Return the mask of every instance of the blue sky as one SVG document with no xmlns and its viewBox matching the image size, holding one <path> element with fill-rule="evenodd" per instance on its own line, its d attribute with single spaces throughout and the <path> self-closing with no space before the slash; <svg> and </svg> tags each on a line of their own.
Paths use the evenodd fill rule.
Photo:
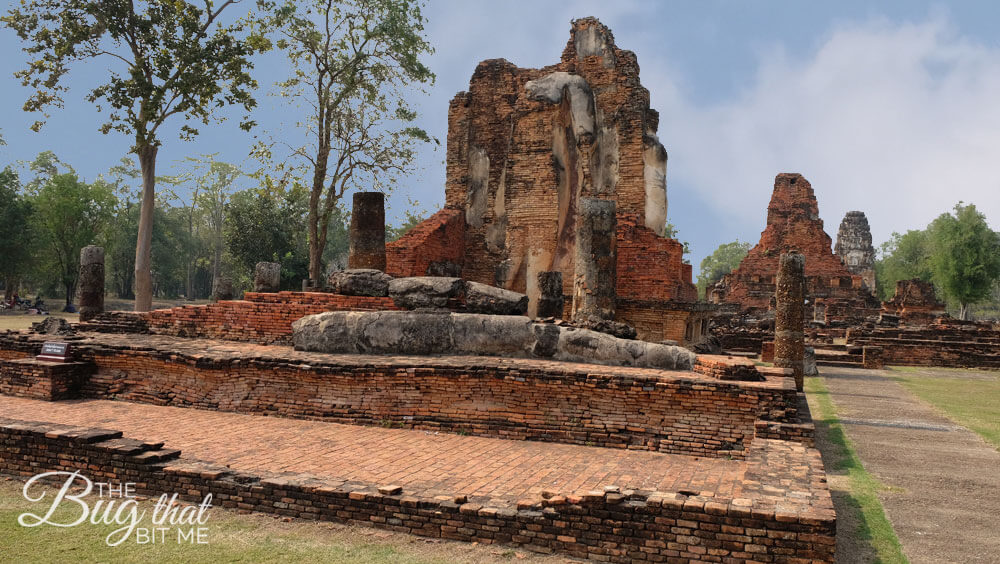
<svg viewBox="0 0 1000 564">
<path fill-rule="evenodd" d="M 737 239 L 756 243 L 763 225 L 775 173 L 800 171 L 814 185 L 827 232 L 833 237 L 844 213 L 855 208 L 867 212 L 877 246 L 893 232 L 922 227 L 960 200 L 975 203 L 997 229 L 1000 222 L 1000 2 L 856 2 L 748 1 L 648 2 L 644 1 L 429 1 L 427 36 L 437 52 L 426 60 L 438 79 L 427 95 L 413 97 L 421 112 L 420 125 L 444 141 L 448 101 L 466 85 L 479 60 L 503 57 L 525 68 L 556 63 L 567 40 L 570 19 L 594 15 L 612 29 L 619 47 L 637 52 L 643 84 L 650 90 L 652 106 L 661 112 L 659 137 L 667 149 L 669 218 L 692 248 L 691 260 L 695 265 L 720 244 Z M 28 92 L 11 76 L 26 60 L 12 31 L 0 28 L 0 101 L 7 110 L 0 119 L 0 131 L 9 144 L 0 148 L 0 164 L 30 159 L 40 151 L 52 150 L 90 181 L 125 156 L 131 141 L 123 135 L 98 133 L 101 117 L 82 96 L 103 77 L 112 61 L 95 61 L 73 70 L 65 109 L 56 109 L 40 134 L 27 129 L 37 117 L 19 111 Z M 221 159 L 242 164 L 254 140 L 232 121 L 202 129 L 202 136 L 189 143 L 165 134 L 157 173 L 170 174 L 175 163 L 188 156 L 219 152 Z M 398 217 L 412 199 L 431 212 L 443 204 L 444 148 L 422 152 L 417 168 L 390 196 L 390 216 Z M 255 133 L 296 141 L 296 109 L 261 91 Z M 262 88 L 288 71 L 280 56 L 269 56 L 257 63 Z"/>
</svg>

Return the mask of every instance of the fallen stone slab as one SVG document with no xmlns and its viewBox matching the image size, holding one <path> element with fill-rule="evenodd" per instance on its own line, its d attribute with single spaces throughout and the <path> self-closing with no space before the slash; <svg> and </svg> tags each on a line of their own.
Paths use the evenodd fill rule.
<svg viewBox="0 0 1000 564">
<path fill-rule="evenodd" d="M 389 285 L 393 278 L 380 270 L 372 269 L 349 269 L 344 271 L 332 272 L 328 278 L 328 286 L 337 294 L 360 296 L 385 297 L 389 295 Z"/>
<path fill-rule="evenodd" d="M 381 311 L 377 312 L 335 311 L 306 316 L 292 323 L 295 350 L 339 354 L 445 355 L 476 355 L 521 358 L 540 358 L 618 366 L 629 366 L 681 370 L 691 370 L 694 364 L 695 354 L 681 347 L 620 338 L 587 329 L 536 323 L 526 316 L 453 313 L 442 311 Z"/>
<path fill-rule="evenodd" d="M 393 279 L 388 286 L 388 294 L 393 300 L 396 306 L 406 309 L 429 308 L 443 308 L 447 306 L 449 300 L 461 296 L 465 288 L 465 284 L 460 278 L 424 276 Z"/>
<path fill-rule="evenodd" d="M 466 307 L 470 312 L 487 314 L 506 315 L 525 315 L 528 307 L 528 295 L 476 282 L 466 281 L 465 286 Z"/>
</svg>

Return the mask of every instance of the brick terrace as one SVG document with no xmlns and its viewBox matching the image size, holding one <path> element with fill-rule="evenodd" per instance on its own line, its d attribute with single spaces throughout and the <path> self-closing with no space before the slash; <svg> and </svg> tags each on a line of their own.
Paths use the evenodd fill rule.
<svg viewBox="0 0 1000 564">
<path fill-rule="evenodd" d="M 739 498 L 744 462 L 527 441 L 516 441 L 399 429 L 368 427 L 101 400 L 54 402 L 0 396 L 0 413 L 9 418 L 125 430 L 128 437 L 153 442 L 165 442 L 168 447 L 181 449 L 185 456 L 231 466 L 235 470 L 263 473 L 307 473 L 319 476 L 379 484 L 400 484 L 407 490 L 426 495 L 457 494 L 515 502 L 522 498 L 539 498 L 544 490 L 562 493 L 600 489 L 608 485 L 659 491 L 689 491 L 712 497 Z"/>
</svg>

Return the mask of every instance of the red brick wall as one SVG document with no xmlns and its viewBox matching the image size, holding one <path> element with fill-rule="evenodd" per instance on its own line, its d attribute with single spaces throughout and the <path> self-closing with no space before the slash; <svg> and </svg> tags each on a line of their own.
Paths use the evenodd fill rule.
<svg viewBox="0 0 1000 564">
<path fill-rule="evenodd" d="M 268 344 L 291 344 L 291 323 L 302 317 L 327 311 L 356 310 L 368 311 L 397 309 L 390 298 L 384 297 L 350 296 L 326 293 L 296 292 L 264 293 L 247 292 L 242 301 L 221 301 L 214 304 L 182 307 L 152 311 L 145 314 L 151 333 L 188 337 L 212 338 Z"/>
<path fill-rule="evenodd" d="M 617 220 L 617 295 L 622 298 L 663 301 L 674 300 L 689 302 L 697 301 L 697 290 L 691 279 L 691 266 L 683 264 L 683 245 L 676 240 L 662 237 L 639 223 L 637 215 L 619 214 Z"/>
<path fill-rule="evenodd" d="M 465 236 L 465 222 L 462 211 L 444 208 L 416 226 L 399 239 L 386 245 L 387 263 L 386 273 L 396 277 L 425 276 L 428 268 L 433 262 L 446 261 L 452 262 L 460 266 L 464 264 Z"/>
</svg>

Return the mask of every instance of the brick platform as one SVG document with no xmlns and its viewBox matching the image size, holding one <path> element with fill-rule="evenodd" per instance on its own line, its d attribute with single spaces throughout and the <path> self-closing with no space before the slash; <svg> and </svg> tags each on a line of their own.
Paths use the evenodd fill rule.
<svg viewBox="0 0 1000 564">
<path fill-rule="evenodd" d="M 347 423 L 401 426 L 481 435 L 720 457 L 746 457 L 758 420 L 789 424 L 801 423 L 797 396 L 789 378 L 779 371 L 758 382 L 719 381 L 714 375 L 538 360 L 483 357 L 428 357 L 341 355 L 299 352 L 286 347 L 152 335 L 87 334 L 73 343 L 79 357 L 95 368 L 81 390 L 81 396 L 325 420 Z M 0 348 L 27 356 L 35 353 L 43 339 L 38 336 L 11 334 L 0 337 Z"/>
<path fill-rule="evenodd" d="M 525 545 L 529 549 L 621 562 L 729 558 L 764 562 L 833 561 L 834 515 L 818 451 L 786 441 L 756 439 L 746 462 L 429 433 L 409 430 L 383 429 L 96 400 L 52 403 L 0 396 L 0 471 L 28 476 L 42 469 L 85 468 L 89 476 L 139 482 L 142 494 L 184 491 L 192 502 L 211 491 L 221 505 L 316 519 L 362 522 L 427 536 Z M 44 412 L 47 423 L 29 423 Z M 118 432 L 98 431 L 94 425 Z"/>
</svg>

